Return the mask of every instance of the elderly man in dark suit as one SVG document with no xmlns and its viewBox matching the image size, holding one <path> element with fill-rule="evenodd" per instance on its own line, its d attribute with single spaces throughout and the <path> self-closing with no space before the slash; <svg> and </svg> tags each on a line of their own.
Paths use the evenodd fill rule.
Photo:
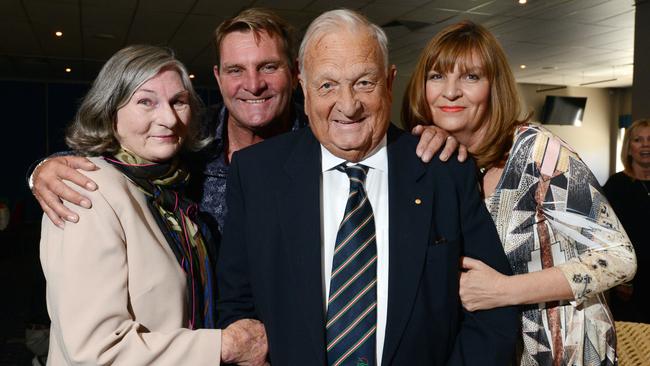
<svg viewBox="0 0 650 366">
<path fill-rule="evenodd" d="M 218 266 L 221 327 L 243 318 L 256 318 L 264 322 L 268 334 L 270 362 L 275 365 L 507 365 L 514 350 L 518 329 L 518 313 L 513 307 L 473 313 L 462 310 L 458 294 L 459 260 L 464 255 L 478 258 L 506 274 L 510 270 L 493 224 L 478 195 L 474 164 L 421 162 L 413 152 L 418 140 L 390 125 L 389 116 L 395 67 L 388 64 L 387 38 L 381 29 L 353 11 L 337 10 L 323 13 L 308 28 L 299 53 L 300 80 L 305 96 L 305 109 L 311 128 L 277 137 L 234 154 L 228 185 L 228 215 Z"/>
</svg>

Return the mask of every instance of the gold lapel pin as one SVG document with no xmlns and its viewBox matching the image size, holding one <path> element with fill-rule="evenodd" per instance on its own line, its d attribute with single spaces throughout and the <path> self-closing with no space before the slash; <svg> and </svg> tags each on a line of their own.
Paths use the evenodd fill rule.
<svg viewBox="0 0 650 366">
<path fill-rule="evenodd" d="M 420 205 L 422 202 L 420 198 L 416 198 L 414 201 L 416 205 Z"/>
</svg>

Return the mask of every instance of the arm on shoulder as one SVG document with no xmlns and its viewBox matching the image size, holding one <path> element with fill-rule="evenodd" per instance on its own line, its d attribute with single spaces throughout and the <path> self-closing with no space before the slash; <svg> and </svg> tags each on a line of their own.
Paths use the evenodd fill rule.
<svg viewBox="0 0 650 366">
<path fill-rule="evenodd" d="M 98 167 L 85 157 L 62 155 L 54 155 L 37 164 L 28 179 L 32 192 L 45 213 L 55 225 L 61 228 L 64 226 L 64 221 L 77 222 L 79 217 L 76 213 L 64 205 L 63 200 L 84 208 L 92 207 L 91 200 L 79 192 L 66 185 L 63 181 L 69 181 L 92 192 L 98 185 L 78 170 L 95 171 Z"/>
</svg>

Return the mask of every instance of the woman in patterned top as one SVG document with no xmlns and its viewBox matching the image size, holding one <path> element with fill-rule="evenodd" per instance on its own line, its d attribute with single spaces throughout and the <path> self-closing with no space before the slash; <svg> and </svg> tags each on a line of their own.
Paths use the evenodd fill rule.
<svg viewBox="0 0 650 366">
<path fill-rule="evenodd" d="M 528 118 L 520 118 L 520 106 L 514 79 L 501 46 L 485 27 L 466 21 L 445 28 L 431 40 L 422 53 L 408 86 L 401 115 L 408 125 L 434 124 L 447 130 L 468 148 L 480 168 L 482 190 L 487 208 L 492 217 L 515 275 L 504 276 L 481 262 L 470 258 L 464 258 L 459 293 L 464 306 L 471 311 L 511 305 L 522 305 L 522 340 L 516 365 L 616 365 L 616 339 L 613 321 L 602 294 L 606 290 L 632 278 L 637 267 L 633 247 L 592 173 L 569 146 L 542 127 L 527 123 Z"/>
</svg>

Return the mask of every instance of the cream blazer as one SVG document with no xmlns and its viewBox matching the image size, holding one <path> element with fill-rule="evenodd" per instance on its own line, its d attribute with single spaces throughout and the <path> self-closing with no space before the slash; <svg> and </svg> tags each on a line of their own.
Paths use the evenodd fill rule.
<svg viewBox="0 0 650 366">
<path fill-rule="evenodd" d="M 120 172 L 101 158 L 90 158 L 101 169 L 84 173 L 96 182 L 99 188 L 94 192 L 82 192 L 92 200 L 92 209 L 74 208 L 79 215 L 79 223 L 67 223 L 62 230 L 53 225 L 47 217 L 43 216 L 40 249 L 40 259 L 47 282 L 46 296 L 49 315 L 52 320 L 48 361 L 48 365 L 218 365 L 220 360 L 221 330 L 190 330 L 185 328 L 186 288 L 185 275 L 148 208 L 144 194 Z"/>
</svg>

